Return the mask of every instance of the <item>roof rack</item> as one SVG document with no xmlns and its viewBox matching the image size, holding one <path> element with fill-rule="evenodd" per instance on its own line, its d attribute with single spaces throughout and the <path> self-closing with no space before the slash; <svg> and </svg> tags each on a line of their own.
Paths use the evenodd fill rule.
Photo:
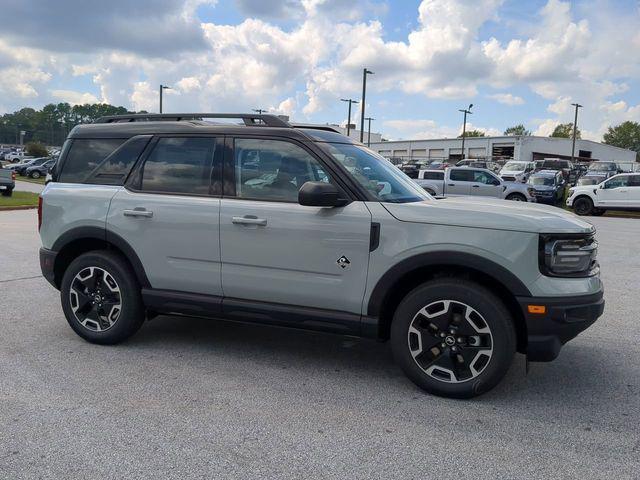
<svg viewBox="0 0 640 480">
<path fill-rule="evenodd" d="M 318 130 L 327 131 L 337 133 L 341 133 L 340 131 L 333 127 L 329 125 L 308 124 L 300 123 L 294 123 L 290 125 L 294 128 L 302 128 Z"/>
<path fill-rule="evenodd" d="M 289 123 L 278 116 L 266 114 L 239 114 L 217 113 L 171 113 L 167 114 L 131 114 L 108 116 L 99 117 L 94 123 L 120 123 L 133 122 L 156 121 L 169 121 L 202 120 L 206 118 L 237 119 L 242 119 L 246 126 L 290 127 Z"/>
</svg>

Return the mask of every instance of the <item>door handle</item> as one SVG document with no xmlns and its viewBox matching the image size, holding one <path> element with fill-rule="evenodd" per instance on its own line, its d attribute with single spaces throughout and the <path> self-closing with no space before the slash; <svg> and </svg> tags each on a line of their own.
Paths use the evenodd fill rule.
<svg viewBox="0 0 640 480">
<path fill-rule="evenodd" d="M 237 216 L 232 217 L 232 223 L 235 224 L 248 225 L 267 226 L 267 219 L 263 219 L 252 215 L 246 215 L 241 217 Z"/>
<path fill-rule="evenodd" d="M 123 211 L 124 216 L 131 217 L 139 217 L 152 218 L 153 216 L 153 212 L 142 208 L 137 208 L 133 209 L 128 209 Z"/>
<path fill-rule="evenodd" d="M 478 188 L 481 186 L 477 185 L 472 185 L 473 188 Z"/>
<path fill-rule="evenodd" d="M 452 183 L 448 183 L 450 184 L 447 184 L 447 186 L 451 186 L 451 187 L 456 185 Z"/>
</svg>

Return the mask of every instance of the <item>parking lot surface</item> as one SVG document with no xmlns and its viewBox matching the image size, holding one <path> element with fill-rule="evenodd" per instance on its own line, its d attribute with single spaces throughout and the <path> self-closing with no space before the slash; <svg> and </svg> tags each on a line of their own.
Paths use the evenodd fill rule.
<svg viewBox="0 0 640 480">
<path fill-rule="evenodd" d="M 107 348 L 83 342 L 68 326 L 60 308 L 58 293 L 39 276 L 35 211 L 0 212 L 0 315 L 2 331 L 0 348 L 0 478 L 436 478 L 637 478 L 640 471 L 640 307 L 637 293 L 640 280 L 640 219 L 590 218 L 597 227 L 607 308 L 601 320 L 567 345 L 554 363 L 533 365 L 526 376 L 524 358 L 519 355 L 505 380 L 490 393 L 469 402 L 432 397 L 418 390 L 393 363 L 389 344 L 322 334 L 208 320 L 160 317 L 144 325 L 140 332 L 125 344 Z"/>
</svg>

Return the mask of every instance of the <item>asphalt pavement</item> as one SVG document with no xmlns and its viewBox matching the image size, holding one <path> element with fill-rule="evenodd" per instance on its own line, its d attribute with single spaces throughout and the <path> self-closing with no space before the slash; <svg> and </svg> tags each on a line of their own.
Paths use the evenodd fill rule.
<svg viewBox="0 0 640 480">
<path fill-rule="evenodd" d="M 417 389 L 393 362 L 388 344 L 337 336 L 227 322 L 162 316 L 144 325 L 140 332 L 125 344 L 109 347 L 90 345 L 74 334 L 63 317 L 57 292 L 39 276 L 35 211 L 0 212 L 0 479 L 73 478 L 217 478 L 267 479 L 378 478 L 638 478 L 640 474 L 640 349 L 638 290 L 640 279 L 640 219 L 591 218 L 599 230 L 600 254 L 607 306 L 604 316 L 592 327 L 567 345 L 554 363 L 532 365 L 526 376 L 524 358 L 519 355 L 504 381 L 490 393 L 470 401 L 454 401 L 431 396 Z"/>
<path fill-rule="evenodd" d="M 16 184 L 15 191 L 22 191 L 36 193 L 41 193 L 45 186 L 46 185 L 32 182 L 23 181 L 16 179 Z"/>
</svg>

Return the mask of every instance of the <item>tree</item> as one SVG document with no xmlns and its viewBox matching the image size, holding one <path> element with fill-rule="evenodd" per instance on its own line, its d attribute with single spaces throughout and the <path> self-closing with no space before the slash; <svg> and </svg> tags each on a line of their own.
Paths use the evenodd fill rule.
<svg viewBox="0 0 640 480">
<path fill-rule="evenodd" d="M 603 135 L 603 142 L 606 144 L 635 151 L 640 155 L 640 123 L 631 121 L 626 121 L 614 127 L 609 127 L 607 132 Z"/>
<path fill-rule="evenodd" d="M 550 137 L 563 138 L 572 138 L 573 132 L 573 123 L 567 123 L 565 124 L 561 124 L 557 125 L 550 136 Z M 579 129 L 576 129 L 576 138 L 581 138 L 581 133 Z"/>
<path fill-rule="evenodd" d="M 527 136 L 531 135 L 531 131 L 526 129 L 524 125 L 523 124 L 519 124 L 508 128 L 504 131 L 504 135 L 511 136 Z"/>
<path fill-rule="evenodd" d="M 48 152 L 46 148 L 43 144 L 39 142 L 32 141 L 27 143 L 25 148 L 27 153 L 27 155 L 37 157 L 44 157 L 48 155 Z"/>
<path fill-rule="evenodd" d="M 485 133 L 479 130 L 469 130 L 464 133 L 464 137 L 484 137 L 485 135 Z M 456 138 L 462 138 L 462 135 L 460 135 Z"/>
</svg>

